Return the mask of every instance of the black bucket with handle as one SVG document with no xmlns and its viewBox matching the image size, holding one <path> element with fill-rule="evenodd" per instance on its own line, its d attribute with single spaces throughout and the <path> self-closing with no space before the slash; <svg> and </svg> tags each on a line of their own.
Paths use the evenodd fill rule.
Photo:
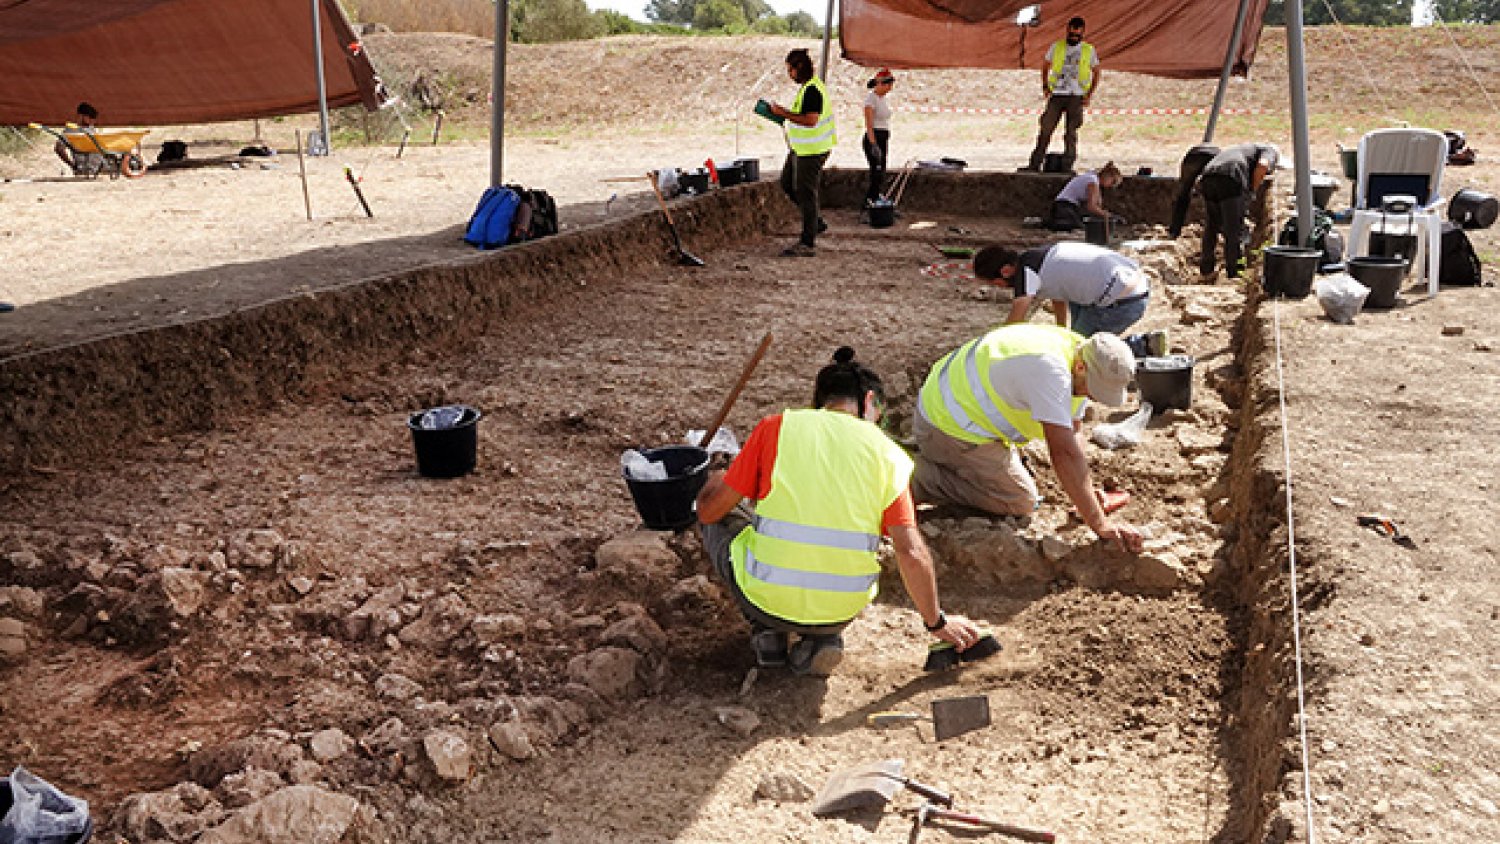
<svg viewBox="0 0 1500 844">
<path fill-rule="evenodd" d="M 1269 246 L 1263 252 L 1262 283 L 1266 295 L 1297 299 L 1305 298 L 1311 291 L 1313 280 L 1322 259 L 1322 251 L 1314 248 L 1286 246 Z"/>
<path fill-rule="evenodd" d="M 697 521 L 696 498 L 707 479 L 709 455 L 706 450 L 692 446 L 668 446 L 652 449 L 640 449 L 639 453 L 649 462 L 662 462 L 667 478 L 659 480 L 633 478 L 627 470 L 621 470 L 636 508 L 646 528 L 653 530 L 683 530 Z"/>
<path fill-rule="evenodd" d="M 1349 274 L 1370 290 L 1364 302 L 1364 308 L 1387 309 L 1397 306 L 1399 291 L 1408 271 L 1408 259 L 1378 256 L 1362 256 L 1349 259 L 1347 265 Z"/>
<path fill-rule="evenodd" d="M 412 435 L 418 470 L 422 476 L 432 478 L 454 478 L 469 474 L 477 465 L 477 423 L 483 415 L 475 408 L 463 404 L 415 412 L 410 415 L 407 423 Z M 459 412 L 457 420 L 441 427 L 430 427 L 428 414 L 451 410 Z"/>
<path fill-rule="evenodd" d="M 743 174 L 743 181 L 749 183 L 758 182 L 760 178 L 760 160 L 757 158 L 736 158 L 733 162 L 742 168 Z"/>
<path fill-rule="evenodd" d="M 1155 411 L 1173 408 L 1185 411 L 1191 408 L 1193 369 L 1196 361 L 1191 356 L 1178 354 L 1156 357 L 1145 357 L 1138 362 L 1135 377 L 1142 402 L 1150 404 Z"/>
</svg>

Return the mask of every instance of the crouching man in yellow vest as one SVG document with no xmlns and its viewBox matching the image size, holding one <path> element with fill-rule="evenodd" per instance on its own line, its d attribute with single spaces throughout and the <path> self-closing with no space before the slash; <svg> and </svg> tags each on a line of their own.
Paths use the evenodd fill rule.
<svg viewBox="0 0 1500 844">
<path fill-rule="evenodd" d="M 1079 427 L 1085 400 L 1090 397 L 1108 405 L 1121 406 L 1135 367 L 1134 355 L 1122 339 L 1104 331 L 1085 338 L 1061 326 L 1015 324 L 1003 326 L 967 343 L 936 362 L 920 392 L 913 432 L 919 451 L 912 484 L 917 501 L 958 504 L 1004 515 L 1029 515 L 1040 504 L 1035 480 L 1021 462 L 1017 447 L 1032 439 L 1044 438 L 1058 479 L 1084 522 L 1102 538 L 1127 551 L 1139 552 L 1144 539 L 1130 524 L 1109 519 L 1102 496 L 1093 485 Z"/>
<path fill-rule="evenodd" d="M 752 648 L 761 667 L 790 666 L 796 673 L 826 677 L 843 658 L 842 630 L 876 597 L 880 567 L 876 559 L 882 532 L 893 541 L 902 581 L 928 631 L 962 651 L 979 640 L 980 633 L 968 620 L 946 616 L 940 609 L 932 560 L 917 526 L 908 484 L 912 460 L 875 425 L 884 409 L 883 384 L 876 373 L 854 360 L 854 350 L 842 346 L 817 376 L 812 409 L 788 410 L 761 420 L 726 473 L 713 473 L 696 500 L 705 547 L 717 573 L 752 626 Z M 742 500 L 756 500 L 753 516 Z M 789 648 L 790 634 L 800 637 Z"/>
</svg>

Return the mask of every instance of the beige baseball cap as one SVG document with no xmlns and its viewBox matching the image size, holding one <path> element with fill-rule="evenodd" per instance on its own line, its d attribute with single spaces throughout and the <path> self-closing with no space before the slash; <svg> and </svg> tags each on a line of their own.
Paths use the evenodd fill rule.
<svg viewBox="0 0 1500 844">
<path fill-rule="evenodd" d="M 1116 335 L 1104 331 L 1093 335 L 1080 346 L 1080 353 L 1086 367 L 1087 388 L 1090 397 L 1106 405 L 1115 406 L 1124 405 L 1126 398 L 1126 389 L 1135 372 L 1136 364 L 1135 357 L 1126 343 Z"/>
</svg>

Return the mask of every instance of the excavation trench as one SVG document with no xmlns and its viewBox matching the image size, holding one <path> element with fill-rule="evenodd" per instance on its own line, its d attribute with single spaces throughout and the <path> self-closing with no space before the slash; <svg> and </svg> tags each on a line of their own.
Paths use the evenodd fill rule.
<svg viewBox="0 0 1500 844">
<path fill-rule="evenodd" d="M 27 720 L 7 719 L 0 748 L 110 812 L 128 794 L 197 781 L 231 809 L 225 778 L 248 764 L 354 796 L 369 810 L 360 822 L 392 840 L 731 841 L 786 833 L 799 840 L 896 840 L 906 833 L 898 816 L 813 820 L 797 792 L 845 764 L 899 755 L 914 775 L 951 787 L 968 807 L 1059 830 L 1064 840 L 1253 842 L 1271 827 L 1291 720 L 1279 464 L 1273 386 L 1257 298 L 1234 286 L 1186 283 L 1187 242 L 1165 242 L 1140 254 L 1161 283 L 1144 322 L 1196 356 L 1193 409 L 1159 416 L 1136 449 L 1090 453 L 1097 476 L 1134 493 L 1123 516 L 1150 529 L 1148 553 L 1132 558 L 1099 547 L 1070 513 L 1040 450 L 1028 452 L 1047 502 L 1028 523 L 929 512 L 922 527 L 939 559 L 945 606 L 989 625 L 1007 648 L 993 662 L 953 675 L 923 676 L 924 644 L 895 577 L 850 633 L 846 663 L 826 686 L 771 675 L 748 679 L 743 626 L 711 582 L 696 537 L 640 533 L 616 467 L 621 448 L 669 442 L 704 424 L 754 342 L 769 328 L 777 343 L 729 422 L 743 438 L 759 416 L 806 402 L 811 373 L 843 342 L 886 376 L 898 435 L 932 360 L 997 321 L 1002 304 L 931 248 L 1003 238 L 1039 243 L 1045 234 L 1015 225 L 1057 190 L 1049 178 L 925 173 L 913 182 L 896 228 L 875 232 L 855 222 L 862 173 L 829 174 L 834 230 L 815 261 L 773 261 L 793 214 L 768 183 L 681 204 L 676 218 L 704 270 L 673 267 L 659 216 L 644 215 L 496 254 L 266 304 L 202 322 L 87 340 L 0 360 L 5 406 L 0 577 L 37 595 L 27 659 L 5 671 Z M 456 400 L 484 408 L 477 473 L 441 484 L 416 478 L 403 421 L 410 410 Z M 920 709 L 939 696 L 989 695 L 993 726 L 941 744 L 919 730 L 871 731 L 863 717 L 881 709 Z M 1133 219 L 1163 219 L 1173 181 L 1128 179 L 1118 205 Z M 456 780 L 432 757 L 435 732 L 459 737 L 474 754 Z M 312 756 L 312 735 L 336 727 L 356 741 L 345 754 Z"/>
</svg>

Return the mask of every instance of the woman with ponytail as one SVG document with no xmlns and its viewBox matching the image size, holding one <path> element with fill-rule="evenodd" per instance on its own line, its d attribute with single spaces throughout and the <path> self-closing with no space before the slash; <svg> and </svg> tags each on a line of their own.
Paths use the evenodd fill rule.
<svg viewBox="0 0 1500 844">
<path fill-rule="evenodd" d="M 826 677 L 843 658 L 842 631 L 876 595 L 880 570 L 877 554 L 882 534 L 891 538 L 903 583 L 928 631 L 961 651 L 978 641 L 980 633 L 968 620 L 944 615 L 939 605 L 933 561 L 917 527 L 909 485 L 913 460 L 876 425 L 885 409 L 884 387 L 878 374 L 856 360 L 854 350 L 844 345 L 817 375 L 811 409 L 794 409 L 763 418 L 727 471 L 713 473 L 696 500 L 704 546 L 718 575 L 751 625 L 751 644 L 759 667 L 789 667 L 797 674 Z M 753 514 L 744 499 L 756 502 Z"/>
</svg>

